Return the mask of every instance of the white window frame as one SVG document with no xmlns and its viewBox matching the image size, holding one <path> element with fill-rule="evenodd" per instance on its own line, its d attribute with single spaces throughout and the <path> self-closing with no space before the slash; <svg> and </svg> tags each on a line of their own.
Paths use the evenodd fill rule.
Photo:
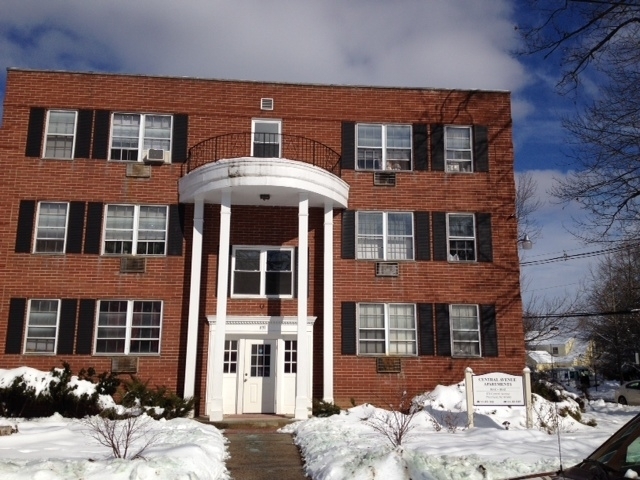
<svg viewBox="0 0 640 480">
<path fill-rule="evenodd" d="M 114 203 L 104 205 L 104 213 L 102 243 L 102 254 L 110 256 L 167 256 L 169 212 L 168 205 L 150 205 L 122 204 Z M 108 228 L 109 211 L 109 207 L 133 207 L 134 211 L 133 220 L 131 229 L 126 228 Z M 153 208 L 165 208 L 165 222 L 164 229 L 140 229 L 141 209 L 146 207 Z M 142 242 L 157 243 L 161 243 L 160 241 L 154 242 L 150 240 L 140 240 L 140 231 L 155 231 L 157 232 L 164 231 L 164 246 L 163 253 L 137 253 L 138 247 Z M 107 252 L 107 242 L 127 242 L 131 241 L 132 244 L 130 253 L 120 252 Z M 107 239 L 107 232 L 119 232 L 132 232 L 132 236 L 131 240 L 125 239 Z"/>
<path fill-rule="evenodd" d="M 297 359 L 298 353 L 297 344 L 297 340 L 284 340 L 283 358 L 284 366 L 284 375 L 290 375 L 288 374 L 295 375 L 297 372 Z"/>
<path fill-rule="evenodd" d="M 449 318 L 451 341 L 451 347 L 452 357 L 471 357 L 475 358 L 482 357 L 481 321 L 480 316 L 479 305 L 475 304 L 451 304 L 449 307 Z M 475 317 L 477 328 L 472 329 L 454 328 L 454 318 L 459 318 L 461 315 L 454 315 L 454 310 L 460 307 L 468 308 L 471 307 L 475 307 Z M 477 345 L 478 354 L 472 354 L 464 352 L 456 352 L 455 343 L 472 343 Z M 454 334 L 457 332 L 477 332 L 477 340 L 471 341 L 470 340 L 456 339 Z"/>
<path fill-rule="evenodd" d="M 389 261 L 411 261 L 415 259 L 415 230 L 413 212 L 402 212 L 356 211 L 356 225 L 355 229 L 356 235 L 356 258 L 360 260 Z M 406 215 L 410 215 L 411 235 L 391 235 L 389 232 L 389 225 L 388 216 L 391 214 Z M 364 214 L 382 215 L 382 235 L 372 234 L 360 234 L 359 229 L 360 224 L 359 219 Z M 361 240 L 365 240 L 368 238 L 372 239 L 381 238 L 383 245 L 382 244 L 383 253 L 381 257 L 367 257 L 360 249 Z M 396 258 L 393 254 L 393 250 L 390 246 L 390 240 L 396 238 L 411 238 L 410 254 L 405 258 Z"/>
<path fill-rule="evenodd" d="M 475 214 L 471 213 L 447 213 L 446 231 L 447 233 L 447 255 L 448 261 L 456 263 L 461 262 L 477 262 L 478 256 L 477 226 L 476 221 Z M 456 235 L 452 235 L 450 231 L 450 218 L 454 216 L 470 216 L 473 221 L 473 232 L 472 236 Z M 452 247 L 452 242 L 461 242 L 459 241 L 468 242 L 473 242 L 474 259 L 460 259 L 457 254 L 451 255 Z"/>
<path fill-rule="evenodd" d="M 32 249 L 32 253 L 43 254 L 59 255 L 66 253 L 66 247 L 68 231 L 69 211 L 70 207 L 69 202 L 41 201 L 38 204 L 36 219 L 36 224 L 33 244 Z M 40 241 L 44 242 L 49 241 L 58 241 L 61 239 L 53 238 L 48 238 L 45 236 L 40 237 L 41 230 L 47 230 L 47 225 L 41 225 L 41 221 L 43 220 L 42 211 L 42 205 L 65 205 L 65 216 L 64 227 L 53 226 L 48 226 L 48 229 L 64 230 L 62 241 L 62 249 L 59 251 L 54 251 L 38 250 L 38 242 Z"/>
<path fill-rule="evenodd" d="M 270 158 L 282 158 L 282 121 L 278 119 L 265 119 L 259 118 L 257 119 L 252 119 L 252 123 L 251 130 L 252 133 L 251 138 L 251 155 L 252 157 L 256 156 L 255 148 L 255 144 L 258 143 L 267 145 L 276 144 L 278 145 L 278 155 L 275 157 L 267 157 Z M 274 133 L 273 135 L 277 135 L 277 142 L 257 142 L 256 135 L 264 132 L 257 132 L 257 124 L 270 124 L 277 125 L 277 134 Z"/>
<path fill-rule="evenodd" d="M 164 302 L 160 300 L 135 300 L 113 299 L 106 299 L 98 301 L 94 335 L 94 355 L 99 356 L 105 355 L 108 356 L 127 355 L 144 356 L 157 356 L 161 354 L 162 333 L 164 320 Z M 135 303 L 144 303 L 147 302 L 160 304 L 160 322 L 159 326 L 147 326 L 143 325 L 137 326 L 133 326 L 134 306 Z M 112 302 L 127 302 L 126 321 L 125 326 L 118 326 L 100 325 L 101 304 Z M 124 348 L 122 352 L 115 352 L 111 351 L 105 352 L 98 352 L 98 340 L 119 339 L 124 340 Z M 158 347 L 157 352 L 131 352 L 131 344 L 137 340 L 144 341 L 157 341 Z M 157 337 L 143 337 L 136 339 L 132 337 L 133 328 L 156 329 L 158 333 Z M 99 337 L 100 328 L 125 329 L 125 337 Z"/>
<path fill-rule="evenodd" d="M 233 247 L 232 252 L 231 277 L 230 281 L 231 285 L 231 297 L 234 298 L 294 298 L 295 286 L 296 279 L 295 270 L 296 260 L 294 247 L 264 246 L 253 246 L 239 245 Z M 291 253 L 291 294 L 279 295 L 266 295 L 267 251 L 286 251 Z M 259 293 L 255 294 L 235 293 L 236 253 L 239 250 L 260 250 L 259 270 L 254 271 L 260 273 L 260 284 Z"/>
<path fill-rule="evenodd" d="M 75 154 L 75 150 L 78 116 L 78 112 L 74 110 L 53 109 L 47 111 L 45 131 L 45 138 L 43 148 L 43 158 L 48 159 L 72 160 Z M 74 119 L 73 132 L 71 133 L 61 132 L 63 133 L 55 132 L 51 132 L 51 113 L 74 113 Z M 72 140 L 70 156 L 56 156 L 48 152 L 48 143 L 49 139 L 55 140 L 56 137 L 68 139 L 70 136 Z"/>
<path fill-rule="evenodd" d="M 109 161 L 124 162 L 141 162 L 145 160 L 144 152 L 150 149 L 157 148 L 151 144 L 155 141 L 166 143 L 166 139 L 158 137 L 153 137 L 146 134 L 147 126 L 147 118 L 156 117 L 164 117 L 169 118 L 169 128 L 168 149 L 162 148 L 165 152 L 166 158 L 170 158 L 173 144 L 173 125 L 174 119 L 172 114 L 148 113 L 112 112 L 110 120 Z M 121 136 L 116 137 L 114 133 L 116 116 L 136 116 L 140 118 L 137 135 L 129 137 Z M 133 144 L 128 150 L 137 150 L 136 158 L 116 158 L 111 154 L 115 150 L 125 150 L 125 147 L 114 148 L 113 143 L 115 138 L 121 138 L 138 139 L 134 148 Z"/>
<path fill-rule="evenodd" d="M 411 125 L 407 124 L 388 124 L 366 123 L 358 123 L 356 126 L 356 170 L 379 171 L 385 170 L 400 171 L 411 171 L 413 168 L 413 130 Z M 381 132 L 380 147 L 376 147 L 364 145 L 360 145 L 360 127 L 379 127 Z M 389 146 L 388 131 L 389 127 L 400 127 L 409 131 L 409 146 L 404 148 L 395 146 Z M 380 150 L 380 167 L 377 169 L 375 165 L 370 168 L 365 165 L 360 167 L 360 149 L 365 150 Z M 389 158 L 389 152 L 393 150 L 404 150 L 409 152 L 409 160 L 402 160 Z M 378 162 L 376 159 L 365 160 L 366 161 Z M 402 168 L 402 165 L 408 165 L 408 168 Z"/>
<path fill-rule="evenodd" d="M 58 346 L 59 329 L 61 306 L 61 301 L 58 299 L 41 299 L 30 299 L 28 303 L 26 328 L 23 349 L 23 353 L 30 355 L 56 355 Z M 32 325 L 33 302 L 56 302 L 57 304 L 55 326 L 47 325 Z M 40 328 L 53 328 L 56 330 L 53 339 L 53 349 L 49 351 L 28 350 L 30 340 L 41 340 L 50 341 L 52 337 L 48 336 L 29 335 L 31 329 L 36 330 Z"/>
<path fill-rule="evenodd" d="M 408 356 L 413 357 L 418 355 L 418 332 L 417 311 L 416 304 L 410 303 L 392 303 L 370 302 L 357 303 L 357 347 L 358 355 L 367 356 L 383 356 L 387 355 L 400 356 Z M 361 324 L 361 312 L 362 306 L 383 306 L 384 328 L 364 328 Z M 392 306 L 401 306 L 405 307 L 410 306 L 413 311 L 413 328 L 402 328 L 398 327 L 392 328 L 390 324 L 391 322 L 390 311 Z M 379 331 L 384 329 L 384 352 L 365 352 L 361 351 L 361 342 L 368 343 L 380 343 L 381 339 L 367 339 L 361 338 L 363 330 Z M 413 353 L 402 352 L 392 351 L 392 344 L 397 344 L 410 343 L 406 340 L 397 339 L 395 341 L 391 339 L 391 332 L 401 332 L 404 331 L 412 331 L 414 336 L 413 341 Z"/>
<path fill-rule="evenodd" d="M 230 374 L 235 376 L 238 372 L 239 356 L 238 357 L 239 349 L 239 340 L 226 339 L 224 349 L 223 372 L 225 374 Z"/>
<path fill-rule="evenodd" d="M 473 173 L 474 169 L 473 130 L 471 126 L 448 125 L 444 127 L 444 145 L 445 167 L 445 171 L 451 173 Z M 463 129 L 469 131 L 469 148 L 449 147 L 449 136 L 448 132 L 455 129 Z M 449 158 L 449 152 L 456 154 L 460 153 L 463 154 L 468 152 L 469 159 L 453 158 Z"/>
</svg>

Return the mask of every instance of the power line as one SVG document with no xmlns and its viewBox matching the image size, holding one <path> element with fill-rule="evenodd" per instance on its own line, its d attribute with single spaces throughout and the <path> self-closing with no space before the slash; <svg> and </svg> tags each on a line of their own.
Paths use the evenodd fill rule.
<svg viewBox="0 0 640 480">
<path fill-rule="evenodd" d="M 553 257 L 546 259 L 526 261 L 519 264 L 522 266 L 526 266 L 539 265 L 556 262 L 582 258 L 587 258 L 604 254 L 608 253 L 612 253 L 624 250 L 631 248 L 628 244 L 623 246 L 613 247 L 608 249 L 604 249 L 576 254 L 569 255 L 565 253 L 561 256 Z"/>
<path fill-rule="evenodd" d="M 588 317 L 605 316 L 624 315 L 629 314 L 636 313 L 640 312 L 640 309 L 630 309 L 623 311 L 599 312 L 572 312 L 557 314 L 535 315 L 524 315 L 522 319 L 533 319 L 556 318 L 567 318 Z"/>
</svg>

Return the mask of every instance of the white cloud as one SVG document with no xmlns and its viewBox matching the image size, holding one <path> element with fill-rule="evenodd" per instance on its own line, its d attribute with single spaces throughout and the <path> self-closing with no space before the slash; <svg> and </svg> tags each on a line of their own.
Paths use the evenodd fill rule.
<svg viewBox="0 0 640 480">
<path fill-rule="evenodd" d="M 57 64 L 70 69 L 104 65 L 117 71 L 169 75 L 324 83 L 349 83 L 381 85 L 519 90 L 527 81 L 523 66 L 510 55 L 518 40 L 513 28 L 511 4 L 506 0 L 483 2 L 472 0 L 433 1 L 403 0 L 395 2 L 363 0 L 341 1 L 240 0 L 232 2 L 221 0 L 199 0 L 185 1 L 153 0 L 94 2 L 75 0 L 44 2 L 36 0 L 6 0 L 0 27 L 2 33 L 0 61 L 6 66 L 52 68 Z M 41 36 L 34 46 L 25 45 L 25 37 L 35 37 L 38 29 L 49 29 L 50 35 Z M 15 30 L 22 32 L 23 41 L 16 41 Z"/>
</svg>

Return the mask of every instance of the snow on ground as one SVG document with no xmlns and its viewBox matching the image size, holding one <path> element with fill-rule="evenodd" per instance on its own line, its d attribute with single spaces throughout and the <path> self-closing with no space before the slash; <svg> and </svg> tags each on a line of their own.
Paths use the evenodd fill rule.
<svg viewBox="0 0 640 480">
<path fill-rule="evenodd" d="M 559 424 L 560 435 L 550 434 L 543 428 L 526 429 L 524 407 L 485 407 L 476 409 L 475 428 L 467 429 L 464 385 L 441 386 L 417 399 L 424 409 L 412 419 L 410 430 L 400 447 L 393 448 L 383 434 L 371 425 L 384 426 L 376 419 L 387 418 L 393 422 L 393 413 L 364 404 L 328 418 L 314 418 L 289 425 L 282 431 L 293 434 L 304 456 L 306 474 L 314 480 L 356 480 L 373 479 L 398 480 L 500 479 L 537 472 L 556 470 L 560 464 L 559 443 L 562 448 L 562 461 L 565 468 L 584 458 L 622 425 L 640 411 L 640 407 L 627 407 L 611 403 L 616 383 L 610 383 L 591 390 L 593 399 L 587 406 L 582 421 L 594 420 L 598 426 L 591 427 L 570 418 L 561 418 Z M 104 480 L 196 479 L 209 480 L 229 478 L 224 462 L 227 454 L 223 434 L 214 427 L 186 419 L 149 422 L 159 440 L 145 452 L 144 459 L 131 460 L 113 459 L 109 449 L 98 444 L 88 436 L 86 422 L 56 416 L 34 420 L 16 419 L 0 419 L 0 424 L 17 426 L 18 433 L 0 437 L 0 478 L 8 480 L 64 480 L 71 479 Z M 43 389 L 51 379 L 49 374 L 24 367 L 12 370 L 0 370 L 0 387 L 8 385 L 16 375 L 22 374 Z M 554 424 L 556 406 L 539 398 L 535 410 L 535 423 Z M 90 392 L 92 384 L 79 380 L 78 391 Z M 569 404 L 558 404 L 558 410 Z"/>
</svg>

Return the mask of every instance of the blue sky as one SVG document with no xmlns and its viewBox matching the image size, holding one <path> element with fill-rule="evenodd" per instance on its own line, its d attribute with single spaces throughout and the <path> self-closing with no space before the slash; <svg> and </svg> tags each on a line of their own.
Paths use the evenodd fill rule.
<svg viewBox="0 0 640 480">
<path fill-rule="evenodd" d="M 537 214 L 543 233 L 525 259 L 550 257 L 560 251 L 587 251 L 566 230 L 577 211 L 571 206 L 562 207 L 548 203 L 547 190 L 556 178 L 566 174 L 560 117 L 571 112 L 572 98 L 558 96 L 553 89 L 558 77 L 556 66 L 539 58 L 522 58 L 513 54 L 521 45 L 515 26 L 523 15 L 535 15 L 518 0 L 301 0 L 111 0 L 107 1 L 67 0 L 4 0 L 0 26 L 0 94 L 4 94 L 6 67 L 128 73 L 195 77 L 295 82 L 511 90 L 517 172 L 530 171 L 539 183 L 539 194 L 546 205 Z M 551 296 L 575 293 L 580 279 L 586 276 L 588 263 L 573 261 L 526 269 L 528 294 Z"/>
</svg>

